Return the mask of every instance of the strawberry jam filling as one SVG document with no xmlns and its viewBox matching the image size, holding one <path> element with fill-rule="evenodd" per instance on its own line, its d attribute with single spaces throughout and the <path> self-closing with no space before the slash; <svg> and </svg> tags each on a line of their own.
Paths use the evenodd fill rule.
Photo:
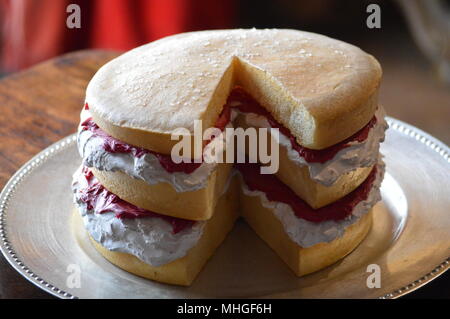
<svg viewBox="0 0 450 319">
<path fill-rule="evenodd" d="M 374 167 L 364 182 L 356 189 L 342 198 L 326 206 L 316 209 L 311 208 L 308 204 L 297 196 L 288 186 L 283 183 L 274 175 L 260 173 L 260 165 L 251 163 L 238 163 L 234 165 L 240 172 L 248 188 L 252 191 L 259 191 L 263 192 L 269 201 L 281 202 L 290 206 L 297 217 L 304 219 L 311 222 L 317 223 L 329 220 L 339 221 L 350 215 L 357 204 L 367 199 L 376 177 L 377 167 Z"/>
<path fill-rule="evenodd" d="M 158 161 L 165 170 L 170 173 L 179 172 L 190 174 L 200 167 L 202 163 L 188 162 L 175 163 L 170 155 L 160 153 L 135 146 L 129 144 L 121 141 L 111 136 L 104 131 L 93 121 L 92 117 L 88 117 L 85 121 L 81 123 L 82 130 L 90 130 L 94 135 L 103 139 L 103 147 L 105 151 L 112 153 L 130 153 L 137 157 L 140 157 L 146 154 L 152 154 L 157 157 Z M 223 131 L 230 121 L 231 115 L 231 108 L 224 108 L 214 126 L 222 131 Z M 84 109 L 89 111 L 89 105 L 85 102 Z M 210 139 L 207 143 L 211 141 Z"/>
<path fill-rule="evenodd" d="M 116 218 L 122 219 L 143 218 L 148 217 L 165 219 L 164 220 L 171 224 L 173 233 L 175 234 L 191 226 L 195 223 L 194 221 L 177 218 L 163 215 L 137 207 L 121 199 L 116 195 L 107 190 L 104 186 L 102 186 L 87 167 L 83 167 L 82 172 L 88 186 L 85 188 L 80 190 L 81 194 L 81 201 L 85 203 L 88 209 L 100 214 L 110 212 L 114 213 Z"/>
<path fill-rule="evenodd" d="M 175 163 L 172 159 L 170 155 L 168 155 L 152 151 L 123 142 L 109 135 L 100 128 L 90 117 L 81 124 L 82 129 L 91 131 L 94 135 L 103 139 L 103 147 L 105 151 L 112 153 L 130 153 L 137 157 L 140 157 L 146 154 L 152 154 L 157 157 L 158 161 L 165 170 L 170 173 L 181 172 L 189 174 L 196 170 L 202 163 L 186 163 L 188 162 Z"/>
<path fill-rule="evenodd" d="M 279 129 L 282 134 L 289 138 L 292 146 L 306 162 L 316 163 L 314 162 L 323 163 L 332 159 L 339 151 L 349 146 L 351 142 L 362 142 L 367 139 L 370 129 L 375 125 L 377 120 L 375 116 L 360 130 L 350 137 L 341 142 L 322 150 L 315 150 L 306 148 L 298 144 L 289 129 L 285 127 L 280 123 L 265 109 L 240 87 L 236 87 L 230 94 L 225 105 L 214 126 L 223 131 L 231 119 L 231 109 L 236 108 L 243 113 L 254 113 L 265 117 L 269 123 L 271 127 Z M 169 173 L 180 172 L 190 174 L 200 167 L 202 163 L 189 163 L 187 162 L 175 163 L 169 155 L 152 151 L 123 142 L 109 135 L 100 128 L 90 117 L 81 124 L 83 130 L 90 130 L 94 135 L 103 138 L 103 147 L 107 152 L 116 153 L 130 153 L 137 157 L 141 157 L 145 154 L 152 154 L 157 157 L 162 167 Z M 84 107 L 87 111 L 89 108 L 87 102 Z"/>
<path fill-rule="evenodd" d="M 260 104 L 241 88 L 237 86 L 231 93 L 224 108 L 230 108 L 234 107 L 243 113 L 254 113 L 266 117 L 271 127 L 276 128 L 284 135 L 289 138 L 292 146 L 306 162 L 316 163 L 314 162 L 323 163 L 332 159 L 339 151 L 349 146 L 351 142 L 362 142 L 367 139 L 370 129 L 375 125 L 377 121 L 375 116 L 360 130 L 348 138 L 341 142 L 321 150 L 315 150 L 306 148 L 298 144 L 289 129 L 285 127 L 280 123 L 264 108 Z"/>
</svg>

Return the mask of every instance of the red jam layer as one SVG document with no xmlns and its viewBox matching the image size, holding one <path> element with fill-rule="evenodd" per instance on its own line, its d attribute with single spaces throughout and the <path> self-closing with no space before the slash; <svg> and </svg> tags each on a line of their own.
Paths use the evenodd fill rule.
<svg viewBox="0 0 450 319">
<path fill-rule="evenodd" d="M 224 108 L 236 107 L 240 111 L 244 113 L 253 113 L 264 116 L 266 117 L 271 127 L 279 129 L 281 133 L 289 138 L 292 146 L 306 162 L 316 162 L 323 163 L 331 159 L 342 149 L 348 147 L 350 142 L 362 142 L 367 139 L 370 129 L 375 125 L 377 120 L 375 116 L 360 130 L 350 137 L 339 143 L 322 150 L 315 150 L 306 148 L 298 144 L 295 137 L 292 134 L 289 129 L 285 127 L 280 123 L 264 108 L 246 92 L 242 88 L 238 87 L 231 92 Z M 237 102 L 240 104 L 232 106 L 233 102 Z"/>
<path fill-rule="evenodd" d="M 104 131 L 93 121 L 92 117 L 90 117 L 81 124 L 83 130 L 90 130 L 94 135 L 103 138 L 103 147 L 107 152 L 114 153 L 130 153 L 137 157 L 139 157 L 149 153 L 157 157 L 162 167 L 169 173 L 181 172 L 189 174 L 195 171 L 203 163 L 187 163 L 183 162 L 179 163 L 174 163 L 170 155 L 160 153 L 135 146 L 129 144 L 121 141 L 111 136 Z M 231 114 L 230 108 L 224 108 L 215 124 L 216 127 L 223 131 L 228 123 L 230 122 Z M 89 111 L 89 105 L 85 102 L 84 109 Z"/>
<path fill-rule="evenodd" d="M 331 159 L 341 150 L 349 146 L 351 142 L 363 142 L 368 136 L 370 130 L 377 122 L 375 115 L 367 125 L 350 137 L 339 143 L 322 150 L 315 150 L 306 148 L 298 144 L 295 139 L 290 130 L 274 119 L 272 115 L 247 93 L 241 87 L 236 87 L 230 94 L 224 107 L 215 124 L 216 127 L 223 131 L 231 119 L 231 108 L 236 107 L 240 112 L 247 113 L 254 113 L 266 117 L 271 127 L 279 129 L 281 133 L 289 138 L 292 146 L 306 162 L 316 162 L 323 163 Z M 138 157 L 148 153 L 155 155 L 158 159 L 162 167 L 169 173 L 178 172 L 189 174 L 195 171 L 202 163 L 174 163 L 170 155 L 159 153 L 125 143 L 105 133 L 90 117 L 81 124 L 84 130 L 89 130 L 97 136 L 101 137 L 104 142 L 103 146 L 106 151 L 113 153 L 130 153 Z M 87 111 L 89 108 L 87 102 L 84 107 Z M 231 105 L 237 102 L 239 105 Z"/>
<path fill-rule="evenodd" d="M 91 131 L 94 135 L 103 138 L 103 147 L 107 152 L 114 153 L 130 153 L 137 157 L 139 157 L 149 153 L 155 155 L 158 159 L 162 167 L 169 173 L 178 172 L 189 174 L 196 170 L 202 163 L 184 163 L 186 162 L 177 163 L 173 162 L 171 156 L 128 144 L 112 137 L 102 130 L 90 117 L 81 123 L 82 129 Z"/>
<path fill-rule="evenodd" d="M 170 223 L 172 227 L 172 232 L 175 234 L 191 226 L 195 223 L 194 221 L 177 218 L 163 215 L 147 210 L 139 208 L 121 199 L 116 195 L 107 190 L 104 186 L 102 186 L 87 167 L 83 167 L 82 172 L 87 182 L 88 187 L 80 190 L 81 194 L 81 200 L 86 204 L 88 209 L 100 214 L 108 212 L 113 212 L 117 218 L 121 219 L 144 218 L 148 217 L 155 218 L 161 218 Z"/>
<path fill-rule="evenodd" d="M 339 221 L 345 218 L 351 214 L 355 206 L 361 201 L 366 200 L 375 180 L 377 171 L 376 165 L 372 170 L 364 182 L 357 188 L 353 191 L 337 201 L 318 209 L 313 209 L 304 201 L 300 198 L 286 185 L 279 180 L 275 175 L 261 174 L 259 165 L 251 163 L 236 163 L 235 166 L 240 172 L 248 188 L 252 191 L 260 191 L 264 193 L 269 201 L 281 202 L 289 205 L 292 209 L 297 217 L 304 219 L 311 222 L 317 223 L 329 220 Z"/>
</svg>

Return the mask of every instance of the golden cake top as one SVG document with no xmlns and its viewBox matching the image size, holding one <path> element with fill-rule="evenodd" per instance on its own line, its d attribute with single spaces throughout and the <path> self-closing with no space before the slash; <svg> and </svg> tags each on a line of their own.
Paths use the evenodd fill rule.
<svg viewBox="0 0 450 319">
<path fill-rule="evenodd" d="M 355 46 L 317 34 L 293 30 L 268 29 L 264 30 L 247 30 L 238 29 L 186 33 L 168 37 L 131 50 L 106 64 L 98 71 L 88 85 L 86 99 L 95 121 L 112 136 L 134 145 L 168 154 L 174 142 L 170 140 L 170 135 L 176 128 L 183 127 L 193 132 L 194 120 L 202 119 L 204 130 L 215 122 L 232 87 L 237 84 L 242 86 L 282 124 L 291 130 L 300 145 L 315 149 L 321 149 L 337 143 L 351 135 L 364 126 L 373 115 L 377 106 L 376 96 L 381 77 L 381 67 L 375 59 Z"/>
</svg>

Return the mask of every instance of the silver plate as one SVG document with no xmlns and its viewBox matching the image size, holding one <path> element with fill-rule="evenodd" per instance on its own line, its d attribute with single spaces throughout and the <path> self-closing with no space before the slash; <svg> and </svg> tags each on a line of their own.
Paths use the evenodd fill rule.
<svg viewBox="0 0 450 319">
<path fill-rule="evenodd" d="M 317 273 L 300 278 L 295 277 L 276 255 L 242 222 L 238 222 L 232 232 L 205 267 L 191 287 L 185 288 L 156 283 L 130 274 L 110 264 L 94 250 L 84 232 L 74 231 L 79 225 L 71 219 L 73 208 L 70 186 L 72 173 L 80 163 L 73 135 L 54 144 L 37 155 L 20 169 L 6 185 L 0 196 L 0 249 L 11 265 L 33 284 L 58 297 L 67 298 L 190 298 L 232 297 L 337 298 L 394 298 L 415 290 L 446 271 L 450 263 L 450 150 L 443 143 L 416 128 L 389 117 L 390 128 L 382 148 L 387 166 L 387 173 L 382 186 L 383 201 L 377 205 L 372 229 L 368 236 L 356 250 L 339 262 Z M 367 288 L 367 281 L 371 273 L 366 270 L 371 263 L 380 266 L 381 288 Z M 80 269 L 80 286 L 73 287 L 73 270 Z"/>
</svg>

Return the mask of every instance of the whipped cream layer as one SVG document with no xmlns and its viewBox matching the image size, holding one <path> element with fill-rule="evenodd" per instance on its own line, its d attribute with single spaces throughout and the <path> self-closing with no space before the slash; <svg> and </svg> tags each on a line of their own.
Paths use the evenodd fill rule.
<svg viewBox="0 0 450 319">
<path fill-rule="evenodd" d="M 163 168 L 156 154 L 148 153 L 141 156 L 137 156 L 131 153 L 109 152 L 103 146 L 103 138 L 88 130 L 83 130 L 80 125 L 77 139 L 78 149 L 85 166 L 92 167 L 102 171 L 121 171 L 134 178 L 140 179 L 152 185 L 164 182 L 172 185 L 177 192 L 195 191 L 206 187 L 209 176 L 217 168 L 217 161 L 205 154 L 210 154 L 209 150 L 223 147 L 224 134 L 213 139 L 204 149 L 204 160 L 199 167 L 191 173 L 177 172 L 169 172 Z M 279 145 L 286 148 L 289 159 L 300 166 L 307 166 L 311 179 L 328 187 L 332 185 L 343 175 L 359 168 L 370 167 L 376 163 L 379 151 L 380 144 L 384 139 L 386 130 L 388 126 L 384 118 L 385 114 L 383 109 L 380 105 L 375 113 L 376 123 L 369 131 L 367 138 L 362 141 L 352 141 L 334 155 L 332 159 L 322 163 L 318 162 L 309 162 L 293 148 L 291 140 L 280 131 L 279 138 Z M 243 113 L 233 108 L 231 112 L 230 122 L 225 128 L 230 128 L 235 117 L 241 113 L 244 117 L 247 125 L 260 128 L 272 128 L 265 116 L 254 113 Z M 81 117 L 81 123 L 90 116 L 88 109 L 83 111 Z M 235 104 L 241 102 L 232 102 L 231 107 Z"/>
<path fill-rule="evenodd" d="M 88 130 L 83 130 L 80 124 L 78 130 L 77 143 L 79 152 L 83 160 L 83 165 L 89 167 L 93 167 L 101 171 L 120 171 L 130 176 L 144 181 L 152 185 L 164 182 L 170 184 L 178 192 L 194 191 L 206 187 L 210 174 L 217 168 L 217 161 L 206 154 L 212 154 L 211 149 L 215 149 L 220 150 L 223 146 L 224 136 L 223 134 L 214 138 L 204 149 L 204 160 L 198 168 L 191 173 L 177 172 L 169 172 L 164 169 L 156 155 L 148 153 L 138 157 L 131 153 L 108 152 L 103 146 L 104 142 L 103 138 Z M 90 115 L 89 110 L 83 109 L 80 123 L 83 123 Z M 230 123 L 225 127 L 232 127 Z M 232 118 L 236 117 L 233 113 Z"/>
<path fill-rule="evenodd" d="M 377 161 L 380 143 L 384 141 L 385 131 L 388 126 L 384 118 L 385 114 L 383 107 L 379 106 L 375 114 L 376 120 L 376 124 L 370 130 L 367 138 L 361 142 L 355 141 L 348 143 L 348 146 L 342 149 L 331 159 L 323 163 L 313 162 L 307 162 L 292 146 L 290 139 L 280 131 L 279 134 L 279 144 L 286 148 L 289 159 L 298 165 L 308 167 L 311 179 L 326 186 L 331 186 L 343 175 L 359 168 L 373 166 Z M 271 126 L 266 117 L 253 113 L 242 113 L 245 117 L 247 125 L 255 127 L 262 127 L 270 129 Z"/>
<path fill-rule="evenodd" d="M 75 173 L 73 177 L 72 189 L 74 194 L 74 200 L 82 217 L 85 227 L 92 238 L 108 250 L 121 252 L 130 254 L 135 256 L 144 262 L 153 266 L 160 266 L 171 262 L 185 256 L 191 248 L 195 246 L 203 234 L 203 228 L 206 222 L 196 222 L 190 227 L 186 228 L 174 234 L 172 225 L 167 221 L 161 218 L 155 217 L 129 218 L 117 218 L 113 212 L 96 213 L 95 209 L 88 209 L 87 204 L 81 200 L 81 190 L 86 189 L 88 186 L 80 167 Z"/>
<path fill-rule="evenodd" d="M 291 207 L 287 204 L 268 200 L 264 192 L 249 189 L 243 181 L 242 188 L 244 194 L 248 196 L 258 196 L 263 206 L 271 210 L 278 219 L 279 219 L 290 239 L 302 247 L 307 248 L 319 243 L 324 242 L 328 243 L 342 236 L 346 228 L 356 222 L 374 206 L 377 202 L 381 200 L 380 187 L 384 174 L 385 166 L 381 158 L 378 158 L 376 177 L 368 194 L 366 199 L 359 202 L 353 209 L 350 215 L 343 219 L 338 221 L 330 220 L 317 223 L 308 221 L 304 219 L 297 217 Z"/>
</svg>

